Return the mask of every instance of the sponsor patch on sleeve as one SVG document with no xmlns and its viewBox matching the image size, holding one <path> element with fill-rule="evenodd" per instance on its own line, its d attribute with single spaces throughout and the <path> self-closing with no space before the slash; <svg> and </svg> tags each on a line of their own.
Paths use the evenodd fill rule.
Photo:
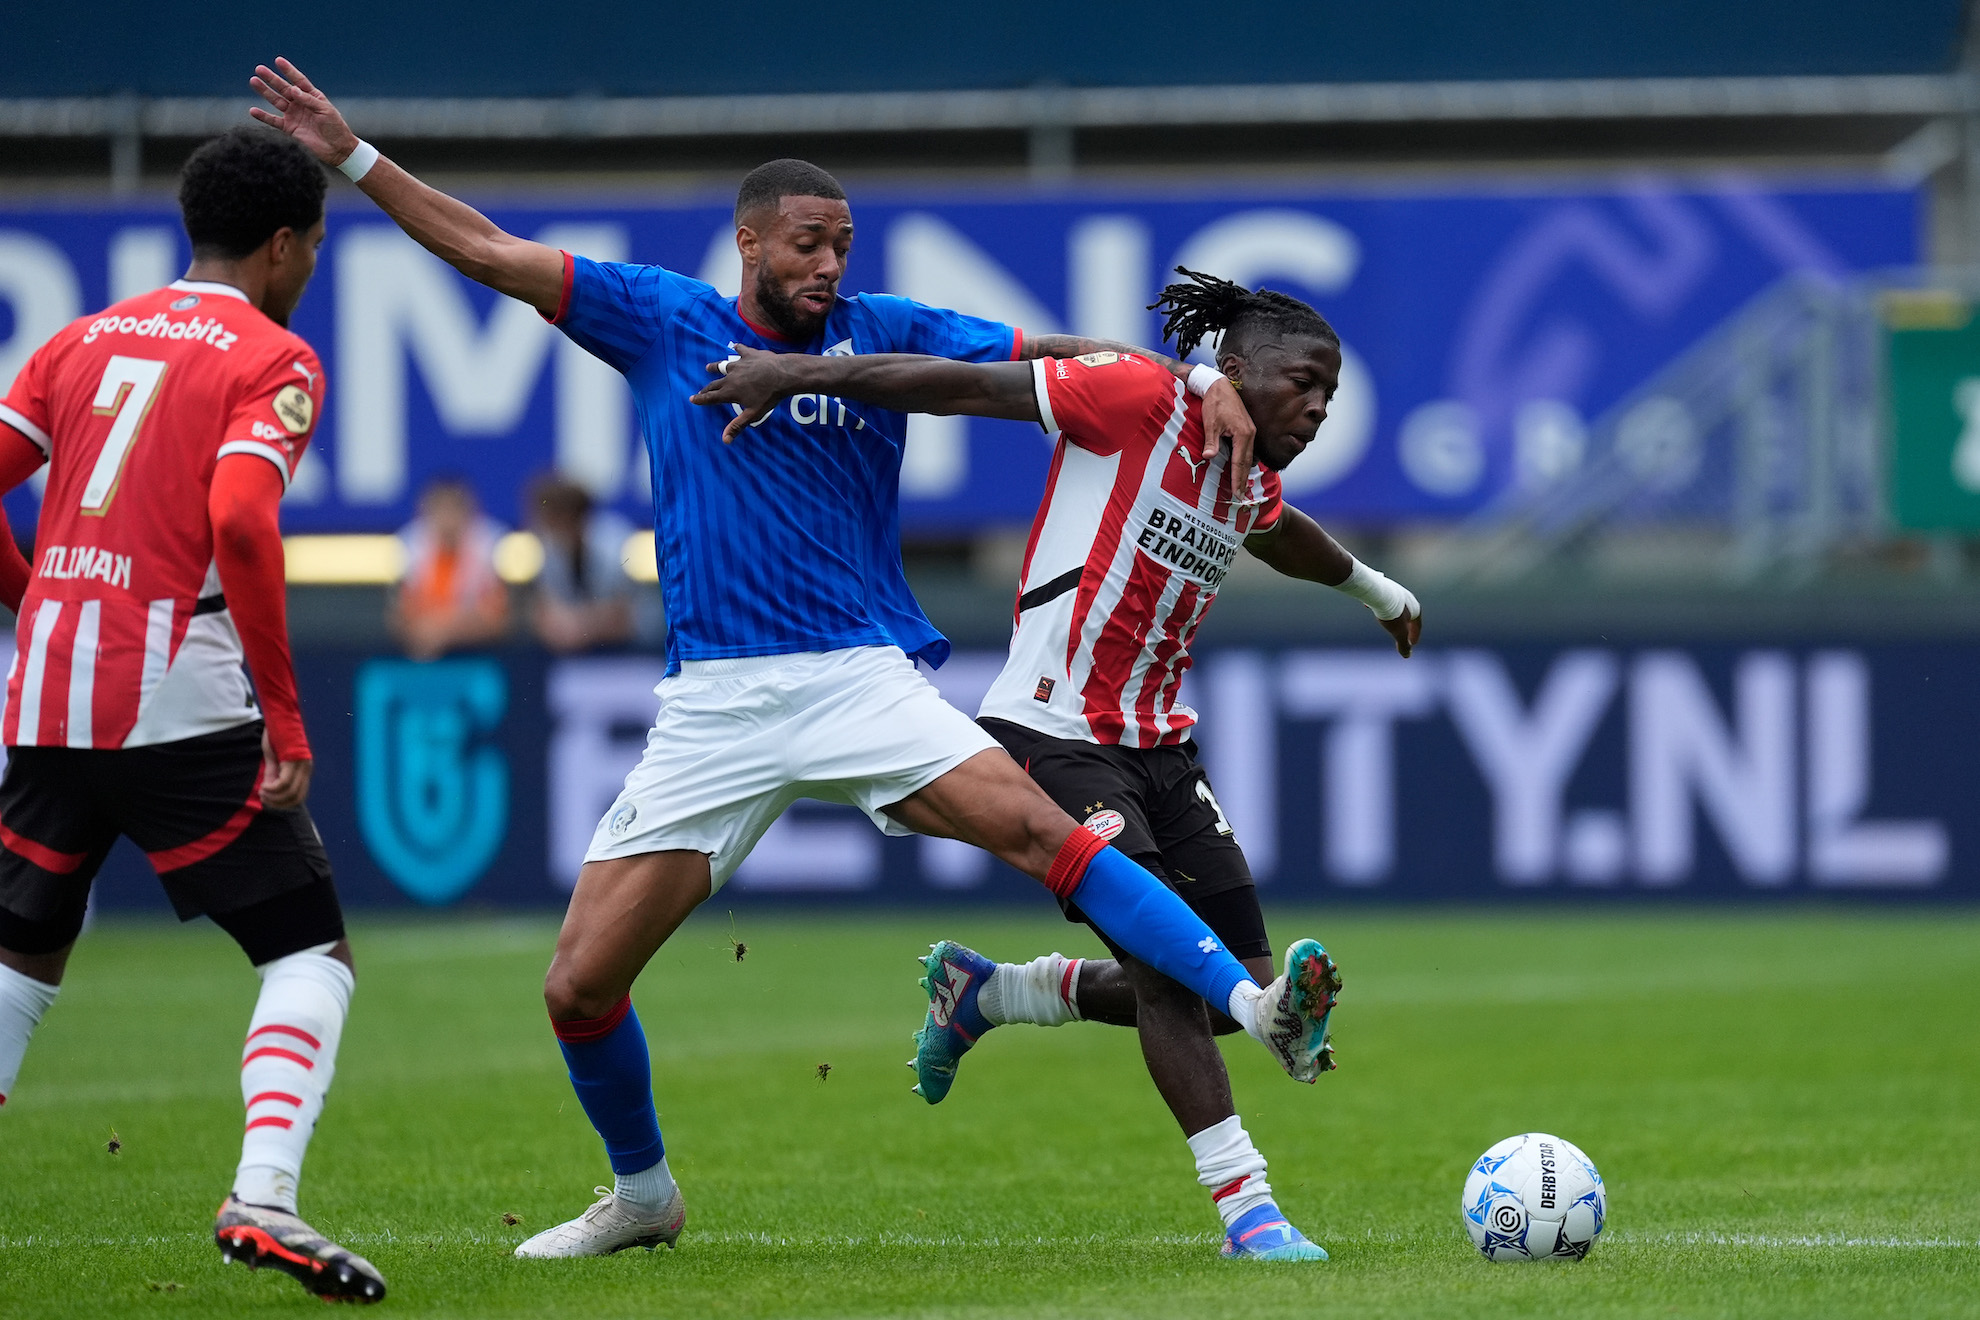
<svg viewBox="0 0 1980 1320">
<path fill-rule="evenodd" d="M 1098 367 L 1112 364 L 1121 360 L 1122 356 L 1118 351 L 1100 351 L 1077 356 L 1075 360 L 1088 367 Z"/>
<path fill-rule="evenodd" d="M 314 400 L 301 386 L 290 384 L 283 387 L 273 398 L 273 409 L 278 419 L 291 435 L 300 435 L 309 429 L 313 420 Z"/>
</svg>

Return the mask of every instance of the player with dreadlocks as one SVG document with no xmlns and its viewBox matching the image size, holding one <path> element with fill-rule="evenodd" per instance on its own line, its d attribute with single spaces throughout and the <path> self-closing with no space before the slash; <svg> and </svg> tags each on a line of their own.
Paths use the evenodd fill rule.
<svg viewBox="0 0 1980 1320">
<path fill-rule="evenodd" d="M 1214 369 L 1236 385 L 1256 428 L 1254 468 L 1232 473 L 1227 451 L 1202 459 L 1200 405 L 1179 380 L 1138 354 L 1111 351 L 1024 363 L 975 364 L 899 354 L 832 358 L 738 350 L 694 401 L 738 407 L 737 432 L 789 395 L 811 392 L 906 411 L 1033 420 L 1060 437 L 1023 563 L 1010 658 L 982 704 L 980 721 L 1068 813 L 1167 882 L 1258 979 L 1270 978 L 1270 950 L 1252 876 L 1190 741 L 1196 713 L 1175 700 L 1195 632 L 1241 548 L 1285 574 L 1331 586 L 1366 603 L 1406 658 L 1419 638 L 1422 612 L 1409 591 L 1359 562 L 1308 516 L 1282 502 L 1279 473 L 1312 442 L 1339 381 L 1339 336 L 1315 309 L 1287 295 L 1183 270 L 1154 305 L 1181 354 L 1216 336 Z M 1326 1253 L 1291 1227 L 1272 1199 L 1264 1161 L 1239 1121 L 1216 1036 L 1237 1029 L 1224 1013 L 1108 941 L 1113 960 L 1069 960 L 1055 953 L 1021 964 L 999 964 L 954 942 L 939 942 L 925 961 L 930 1007 L 918 1040 L 918 1091 L 932 1104 L 948 1094 L 960 1056 L 995 1025 L 1085 1020 L 1137 1027 L 1151 1078 L 1179 1123 L 1227 1230 L 1223 1254 L 1246 1258 L 1323 1260 Z M 1312 991 L 1330 1007 L 1340 978 L 1324 956 Z M 1074 903 L 1063 902 L 1069 920 L 1087 920 Z"/>
</svg>

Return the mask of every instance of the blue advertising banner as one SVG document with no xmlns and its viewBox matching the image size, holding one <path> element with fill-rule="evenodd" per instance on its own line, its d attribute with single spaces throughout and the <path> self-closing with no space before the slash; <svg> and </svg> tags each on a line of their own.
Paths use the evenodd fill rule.
<svg viewBox="0 0 1980 1320">
<path fill-rule="evenodd" d="M 1432 191 L 1256 192 L 1228 184 L 1202 191 L 863 193 L 854 200 L 859 233 L 846 290 L 885 290 L 1013 323 L 1033 333 L 1062 331 L 1152 344 L 1159 326 L 1146 307 L 1177 264 L 1310 298 L 1339 328 L 1347 351 L 1339 397 L 1317 441 L 1287 472 L 1288 493 L 1317 514 L 1359 521 L 1452 518 L 1478 509 L 1512 485 L 1558 479 L 1581 461 L 1587 422 L 1788 270 L 1834 276 L 1918 259 L 1922 213 L 1916 192 L 1867 181 L 1802 185 L 1730 175 L 1692 182 L 1646 176 L 1600 185 Z M 495 517 L 512 520 L 527 476 L 555 465 L 634 519 L 648 517 L 649 483 L 624 383 L 525 308 L 470 283 L 419 249 L 372 209 L 335 207 L 319 273 L 293 324 L 320 351 L 332 382 L 324 423 L 285 509 L 290 531 L 392 530 L 408 520 L 421 483 L 440 472 L 469 474 Z M 155 204 L 61 210 L 17 204 L 0 211 L 0 383 L 66 320 L 177 276 L 189 257 L 173 211 Z M 903 522 L 910 534 L 949 534 L 1028 521 L 1041 489 L 1050 449 L 1035 428 L 1007 422 L 917 417 L 902 474 Z M 662 263 L 734 292 L 740 279 L 727 200 L 693 203 L 496 205 L 488 213 L 509 230 L 598 258 Z M 30 514 L 31 492 L 9 510 Z"/>
<path fill-rule="evenodd" d="M 1490 901 L 1510 897 L 1715 899 L 1809 894 L 1978 900 L 1980 744 L 1945 732 L 1980 725 L 1980 692 L 1963 680 L 1980 662 L 1975 642 L 1891 645 L 1482 646 L 1423 651 L 1407 662 L 1378 649 L 1212 650 L 1189 675 L 1184 696 L 1203 714 L 1199 742 L 1221 805 L 1270 900 Z M 634 654 L 562 660 L 521 649 L 423 664 L 356 654 L 305 652 L 297 661 L 319 767 L 311 802 L 349 905 L 562 904 L 595 827 L 638 757 L 654 714 L 661 661 Z M 725 905 L 800 897 L 884 902 L 1045 901 L 1036 884 L 955 841 L 884 837 L 852 809 L 802 802 L 770 830 L 721 895 Z M 964 651 L 933 677 L 951 702 L 972 711 L 1004 661 L 1000 652 Z M 163 902 L 140 857 L 121 848 L 98 893 L 109 906 Z"/>
</svg>

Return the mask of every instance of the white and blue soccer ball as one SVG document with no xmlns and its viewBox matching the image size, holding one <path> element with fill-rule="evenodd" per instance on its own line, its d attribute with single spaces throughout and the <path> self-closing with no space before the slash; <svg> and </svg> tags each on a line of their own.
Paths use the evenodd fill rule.
<svg viewBox="0 0 1980 1320">
<path fill-rule="evenodd" d="M 1478 1250 L 1491 1261 L 1578 1260 L 1586 1255 L 1603 1229 L 1606 1217 L 1606 1195 L 1602 1177 L 1584 1153 L 1574 1145 L 1550 1134 L 1529 1133 L 1500 1140 L 1474 1162 L 1464 1187 L 1461 1206 L 1466 1229 Z"/>
</svg>

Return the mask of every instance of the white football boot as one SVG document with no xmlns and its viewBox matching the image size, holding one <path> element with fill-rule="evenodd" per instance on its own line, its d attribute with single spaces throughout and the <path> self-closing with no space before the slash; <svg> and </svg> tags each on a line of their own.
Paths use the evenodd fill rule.
<svg viewBox="0 0 1980 1320">
<path fill-rule="evenodd" d="M 1318 941 L 1302 938 L 1287 950 L 1283 973 L 1267 987 L 1257 1009 L 1262 1041 L 1292 1079 L 1310 1084 L 1316 1082 L 1320 1074 L 1336 1067 L 1331 1044 L 1327 1038 L 1328 1021 L 1343 982 L 1337 967 Z"/>
<path fill-rule="evenodd" d="M 650 1249 L 663 1244 L 672 1250 L 685 1222 L 685 1202 L 677 1187 L 669 1203 L 657 1213 L 650 1213 L 630 1203 L 619 1200 L 608 1187 L 593 1188 L 602 1198 L 579 1217 L 539 1233 L 520 1244 L 513 1253 L 519 1258 L 540 1259 L 603 1256 L 636 1246 Z"/>
</svg>

